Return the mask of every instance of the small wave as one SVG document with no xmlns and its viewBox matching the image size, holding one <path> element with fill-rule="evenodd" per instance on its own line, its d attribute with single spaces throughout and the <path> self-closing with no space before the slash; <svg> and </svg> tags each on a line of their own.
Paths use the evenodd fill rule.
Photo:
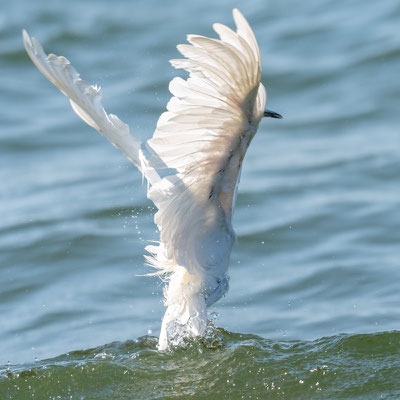
<svg viewBox="0 0 400 400">
<path fill-rule="evenodd" d="M 394 398 L 400 394 L 398 379 L 400 375 L 400 331 L 367 334 L 349 335 L 343 334 L 311 341 L 273 341 L 252 335 L 233 333 L 217 328 L 207 340 L 192 342 L 190 346 L 166 352 L 158 352 L 156 348 L 157 338 L 149 336 L 122 343 L 117 342 L 87 350 L 75 351 L 55 358 L 22 365 L 8 365 L 0 369 L 0 393 L 4 399 L 47 398 L 119 399 L 195 398 L 199 399 L 280 398 L 291 399 L 306 398 L 310 399 L 353 398 Z"/>
</svg>

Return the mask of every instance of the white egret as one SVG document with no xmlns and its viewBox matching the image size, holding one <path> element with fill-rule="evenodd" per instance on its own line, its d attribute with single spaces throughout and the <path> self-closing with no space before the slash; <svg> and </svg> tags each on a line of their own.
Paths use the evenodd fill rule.
<svg viewBox="0 0 400 400">
<path fill-rule="evenodd" d="M 158 210 L 153 218 L 161 234 L 158 244 L 145 247 L 149 254 L 146 259 L 167 282 L 164 292 L 167 309 L 162 322 L 158 348 L 163 351 L 179 336 L 195 337 L 204 334 L 207 323 L 207 307 L 219 300 L 228 290 L 228 265 L 235 234 L 231 222 L 243 159 L 262 117 L 282 118 L 279 114 L 266 110 L 266 91 L 261 81 L 261 66 L 259 49 L 254 35 L 246 20 L 238 10 L 234 8 L 233 15 L 237 28 L 236 32 L 221 24 L 212 25 L 220 40 L 197 35 L 187 35 L 188 44 L 181 44 L 176 47 L 185 58 L 170 61 L 175 68 L 182 68 L 190 73 L 187 80 L 177 77 L 170 82 L 169 89 L 173 96 L 167 105 L 167 111 L 160 116 L 153 137 L 144 143 L 131 135 L 128 126 L 115 115 L 106 113 L 101 103 L 102 93 L 100 87 L 86 84 L 65 57 L 45 54 L 39 42 L 23 31 L 24 44 L 29 56 L 40 71 L 68 97 L 74 112 L 89 125 L 97 130 L 126 155 L 148 181 L 148 198 L 153 201 Z"/>
</svg>

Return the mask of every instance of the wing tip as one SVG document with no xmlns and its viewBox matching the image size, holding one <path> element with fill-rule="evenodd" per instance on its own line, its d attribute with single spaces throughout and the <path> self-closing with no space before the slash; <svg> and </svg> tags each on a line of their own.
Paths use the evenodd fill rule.
<svg viewBox="0 0 400 400">
<path fill-rule="evenodd" d="M 239 14 L 237 13 L 241 14 L 238 8 L 234 8 L 232 11 L 233 17 L 235 14 Z"/>
<path fill-rule="evenodd" d="M 244 16 L 243 15 L 238 8 L 234 8 L 232 11 L 233 18 L 234 18 L 236 24 L 237 19 L 244 19 Z"/>
<path fill-rule="evenodd" d="M 225 28 L 226 30 L 227 26 L 226 25 L 219 23 L 214 23 L 212 26 L 213 30 L 218 34 L 219 34 L 220 30 Z"/>
<path fill-rule="evenodd" d="M 32 49 L 33 47 L 31 38 L 26 30 L 27 29 L 22 29 L 23 42 L 25 46 L 26 49 Z"/>
<path fill-rule="evenodd" d="M 236 8 L 234 8 L 232 12 L 233 18 L 236 25 L 237 29 L 244 28 L 249 28 L 249 26 L 248 22 L 241 12 Z"/>
</svg>

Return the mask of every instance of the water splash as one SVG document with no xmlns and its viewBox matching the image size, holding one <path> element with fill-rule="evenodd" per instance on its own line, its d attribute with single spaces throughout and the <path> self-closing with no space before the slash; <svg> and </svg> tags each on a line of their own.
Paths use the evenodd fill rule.
<svg viewBox="0 0 400 400">
<path fill-rule="evenodd" d="M 166 352 L 156 351 L 157 337 L 143 336 L 134 341 L 112 343 L 92 349 L 76 351 L 51 359 L 23 365 L 7 365 L 0 369 L 0 398 L 16 400 L 56 398 L 126 400 L 136 398 L 157 399 L 161 398 L 178 399 L 192 397 L 198 399 L 268 399 L 273 398 L 296 399 L 301 398 L 314 399 L 329 399 L 400 398 L 400 332 L 388 332 L 363 335 L 339 335 L 311 341 L 274 341 L 251 335 L 232 333 L 216 327 L 210 322 L 206 337 L 199 339 L 187 339 L 185 348 L 179 347 Z"/>
</svg>

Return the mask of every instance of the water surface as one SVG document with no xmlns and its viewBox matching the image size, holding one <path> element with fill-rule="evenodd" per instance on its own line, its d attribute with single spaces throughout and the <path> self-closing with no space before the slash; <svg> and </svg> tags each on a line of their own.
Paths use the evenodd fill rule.
<svg viewBox="0 0 400 400">
<path fill-rule="evenodd" d="M 5 3 L 0 10 L 0 345 L 0 398 L 40 398 L 185 398 L 192 393 L 199 398 L 313 398 L 398 398 L 400 385 L 398 353 L 400 317 L 399 205 L 400 137 L 399 127 L 400 67 L 399 2 L 391 0 L 377 2 L 288 1 L 281 2 L 249 1 L 244 5 L 234 1 L 158 2 L 55 1 L 32 2 L 21 0 Z M 40 39 L 46 51 L 68 57 L 86 81 L 103 86 L 105 108 L 129 124 L 133 133 L 142 139 L 149 138 L 169 98 L 168 82 L 175 76 L 184 74 L 169 67 L 168 60 L 179 56 L 174 46 L 185 41 L 186 33 L 213 35 L 211 26 L 214 21 L 232 25 L 231 9 L 238 6 L 250 22 L 259 41 L 269 108 L 284 114 L 284 120 L 264 120 L 246 157 L 234 219 L 238 240 L 231 258 L 229 294 L 214 307 L 223 344 L 199 345 L 167 354 L 158 354 L 154 346 L 163 313 L 161 281 L 137 276 L 149 272 L 143 261 L 144 247 L 158 236 L 152 220 L 154 212 L 137 171 L 103 138 L 74 115 L 66 99 L 40 74 L 25 54 L 21 38 L 21 28 Z"/>
</svg>

